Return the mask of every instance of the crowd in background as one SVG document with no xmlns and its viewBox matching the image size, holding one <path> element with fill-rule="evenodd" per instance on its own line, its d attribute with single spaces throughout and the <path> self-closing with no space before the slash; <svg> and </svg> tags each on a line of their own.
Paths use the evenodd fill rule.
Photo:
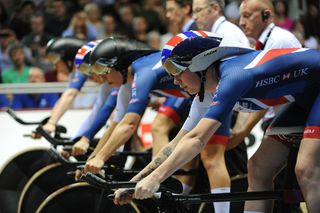
<svg viewBox="0 0 320 213">
<path fill-rule="evenodd" d="M 139 40 L 148 44 L 155 49 L 161 49 L 166 42 L 174 35 L 180 32 L 178 27 L 166 20 L 166 13 L 163 1 L 159 0 L 63 0 L 35 0 L 31 1 L 11 0 L 0 0 L 0 83 L 21 83 L 34 82 L 31 75 L 37 70 L 38 75 L 43 75 L 35 82 L 61 82 L 68 81 L 68 74 L 56 73 L 53 66 L 46 57 L 45 51 L 47 43 L 51 38 L 68 36 L 72 36 L 87 40 L 102 39 L 114 35 L 122 35 Z M 306 47 L 319 49 L 320 35 L 320 16 L 318 0 L 273 0 L 275 8 L 275 24 L 294 33 L 301 43 Z M 241 0 L 226 1 L 225 14 L 228 19 L 234 23 L 238 24 L 239 18 L 239 7 Z M 12 96 L 0 96 L 0 106 L 5 105 L 2 99 L 12 103 Z M 49 108 L 54 105 L 44 105 Z"/>
</svg>

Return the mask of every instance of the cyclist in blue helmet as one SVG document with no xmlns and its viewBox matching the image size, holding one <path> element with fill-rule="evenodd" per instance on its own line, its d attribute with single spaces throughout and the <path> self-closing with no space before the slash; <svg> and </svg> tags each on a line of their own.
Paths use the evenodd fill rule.
<svg viewBox="0 0 320 213">
<path fill-rule="evenodd" d="M 319 155 L 320 151 L 320 66 L 319 62 L 320 52 L 316 50 L 293 48 L 257 51 L 235 46 L 222 38 L 206 32 L 202 35 L 175 36 L 169 43 L 175 40 L 174 44 L 163 48 L 163 63 L 167 71 L 175 77 L 175 82 L 191 93 L 197 93 L 201 91 L 201 80 L 196 78 L 198 72 L 206 72 L 203 87 L 205 93 L 214 93 L 209 109 L 194 129 L 180 140 L 174 150 L 169 146 L 171 154 L 169 157 L 163 157 L 161 163 L 157 162 L 153 171 L 136 185 L 134 197 L 138 199 L 144 199 L 152 196 L 162 182 L 185 163 L 200 152 L 211 136 L 215 132 L 232 109 L 244 111 L 253 111 L 288 102 L 300 109 L 294 112 L 304 111 L 306 115 L 304 121 L 294 126 L 288 122 L 279 126 L 275 123 L 270 126 L 270 133 L 277 134 L 286 134 L 293 130 L 303 133 L 303 138 L 301 143 L 296 166 L 296 175 L 307 205 L 308 212 L 320 212 L 320 185 L 318 181 L 320 177 Z M 270 162 L 269 172 L 275 175 L 278 169 L 282 167 L 288 154 L 288 148 L 280 144 L 276 146 L 262 145 L 250 160 L 260 158 Z M 292 109 L 282 111 L 279 116 L 291 118 L 295 115 Z M 249 191 L 250 189 L 250 173 L 255 171 L 249 171 Z M 272 189 L 272 178 L 270 178 L 270 185 Z M 280 140 L 274 136 L 274 140 Z"/>
</svg>

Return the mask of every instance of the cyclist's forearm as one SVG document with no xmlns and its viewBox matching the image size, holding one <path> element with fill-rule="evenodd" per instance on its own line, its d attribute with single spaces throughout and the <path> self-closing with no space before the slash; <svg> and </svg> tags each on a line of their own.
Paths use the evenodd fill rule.
<svg viewBox="0 0 320 213">
<path fill-rule="evenodd" d="M 103 147 L 110 137 L 112 133 L 116 127 L 118 123 L 113 121 L 108 127 L 101 138 L 100 139 L 96 147 L 90 156 L 89 159 L 93 158 Z"/>
<path fill-rule="evenodd" d="M 54 107 L 52 111 L 52 113 L 48 122 L 52 124 L 56 124 L 60 119 L 63 115 L 70 107 L 79 91 L 75 89 L 68 89 L 67 91 L 63 93 L 61 97 L 57 103 Z"/>
<path fill-rule="evenodd" d="M 130 180 L 135 182 L 138 181 L 142 179 L 148 175 L 157 168 L 168 158 L 175 148 L 182 137 L 187 134 L 187 131 L 183 130 L 180 130 L 176 137 L 169 143 L 161 149 L 151 162 L 141 171 L 135 176 Z"/>
<path fill-rule="evenodd" d="M 108 160 L 111 156 L 119 147 L 127 142 L 134 133 L 136 129 L 138 126 L 140 120 L 140 116 L 136 114 L 131 113 L 131 115 L 127 114 L 124 118 L 114 130 L 110 137 L 108 141 L 99 152 L 96 156 L 104 161 L 104 162 Z"/>
</svg>

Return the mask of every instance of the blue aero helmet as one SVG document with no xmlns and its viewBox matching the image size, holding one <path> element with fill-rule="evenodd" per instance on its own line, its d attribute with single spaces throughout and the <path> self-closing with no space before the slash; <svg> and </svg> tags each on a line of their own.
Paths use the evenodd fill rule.
<svg viewBox="0 0 320 213">
<path fill-rule="evenodd" d="M 189 70 L 196 73 L 200 79 L 200 89 L 198 93 L 199 99 L 202 102 L 204 98 L 204 87 L 206 80 L 206 73 L 209 66 L 216 62 L 229 57 L 253 51 L 255 49 L 249 48 L 238 42 L 227 39 L 222 36 L 206 31 L 188 31 L 179 34 L 170 39 L 166 44 L 163 49 L 161 58 L 162 64 L 166 71 L 171 75 L 176 76 L 188 69 Z"/>
<path fill-rule="evenodd" d="M 237 55 L 252 51 L 254 49 L 249 48 L 238 42 L 232 41 L 214 33 L 205 31 L 188 31 L 179 34 L 175 36 L 168 41 L 164 47 L 162 51 L 162 64 L 166 71 L 171 75 L 176 76 L 187 69 L 188 69 L 192 72 L 198 72 L 205 71 L 209 66 L 215 62 L 228 57 Z"/>
</svg>

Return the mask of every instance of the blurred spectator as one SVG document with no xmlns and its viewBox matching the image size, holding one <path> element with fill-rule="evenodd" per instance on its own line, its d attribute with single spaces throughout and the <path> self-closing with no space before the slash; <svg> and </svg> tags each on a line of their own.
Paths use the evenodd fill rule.
<svg viewBox="0 0 320 213">
<path fill-rule="evenodd" d="M 124 6 L 122 6 L 119 8 L 119 12 L 120 20 L 121 22 L 119 26 L 119 30 L 121 31 L 121 34 L 123 34 L 131 38 L 134 38 L 134 33 L 132 25 L 133 17 L 134 19 L 134 14 L 132 9 L 129 4 Z"/>
<path fill-rule="evenodd" d="M 0 29 L 1 29 L 6 26 L 7 26 L 8 22 L 8 14 L 4 5 L 1 1 L 0 4 Z"/>
<path fill-rule="evenodd" d="M 25 35 L 29 34 L 31 30 L 30 27 L 30 18 L 32 14 L 34 14 L 36 8 L 35 7 L 35 3 L 34 5 L 33 1 L 23 1 L 17 10 L 14 14 L 10 22 L 10 26 L 14 31 L 15 32 L 18 39 L 21 40 Z"/>
<path fill-rule="evenodd" d="M 154 30 L 158 30 L 158 31 L 164 26 L 165 20 L 161 20 L 159 16 L 159 7 L 157 4 L 157 0 L 143 0 L 143 7 L 141 11 L 140 10 L 139 15 L 145 17 L 148 27 L 148 31 Z M 161 12 L 165 12 L 163 10 L 163 8 Z"/>
<path fill-rule="evenodd" d="M 32 62 L 33 66 L 38 59 L 39 55 L 39 50 L 40 46 L 45 46 L 47 43 L 52 37 L 44 32 L 44 19 L 42 15 L 40 14 L 36 14 L 31 17 L 31 26 L 32 32 L 27 35 L 23 38 L 22 43 L 27 47 L 28 47 L 31 53 L 31 64 Z"/>
<path fill-rule="evenodd" d="M 13 65 L 8 54 L 7 47 L 8 49 L 9 44 L 17 40 L 15 33 L 10 29 L 8 28 L 2 28 L 4 29 L 0 29 L 0 73 L 7 68 L 8 68 Z"/>
<path fill-rule="evenodd" d="M 133 22 L 134 38 L 140 41 L 147 43 L 147 31 L 148 27 L 147 22 L 145 18 L 146 17 L 141 16 L 137 16 L 133 18 Z"/>
<path fill-rule="evenodd" d="M 101 12 L 98 6 L 94 3 L 90 3 L 86 5 L 85 4 L 84 10 L 87 15 L 88 19 L 88 20 L 94 27 L 97 33 L 97 37 L 99 38 L 100 37 L 104 34 L 104 29 L 103 25 L 101 21 Z"/>
<path fill-rule="evenodd" d="M 155 49 L 159 50 L 161 49 L 160 42 L 160 33 L 157 31 L 150 31 L 147 35 L 147 44 L 151 47 Z"/>
<path fill-rule="evenodd" d="M 173 23 L 169 22 L 168 28 L 168 32 L 160 37 L 160 47 L 163 48 L 166 43 L 175 35 L 181 32 L 181 28 L 177 27 L 179 26 Z"/>
<path fill-rule="evenodd" d="M 240 16 L 239 8 L 242 1 L 243 0 L 231 0 L 225 7 L 224 12 L 227 19 L 231 22 L 237 25 L 238 25 L 239 20 Z"/>
<path fill-rule="evenodd" d="M 275 11 L 275 24 L 280 27 L 289 31 L 291 31 L 293 27 L 293 22 L 288 16 L 288 8 L 287 3 L 283 0 L 277 0 L 273 2 Z"/>
<path fill-rule="evenodd" d="M 47 78 L 47 75 L 51 75 L 49 73 L 53 71 L 54 69 L 53 65 L 52 64 L 49 60 L 46 55 L 46 44 L 42 44 L 42 42 L 38 47 L 38 53 L 37 57 L 36 57 L 34 62 L 34 66 L 38 67 L 45 72 L 46 80 L 48 82 L 55 81 L 58 79 L 54 78 L 54 79 Z"/>
<path fill-rule="evenodd" d="M 305 47 L 305 32 L 304 27 L 300 20 L 298 20 L 294 22 L 292 32 L 297 38 L 303 47 Z"/>
<path fill-rule="evenodd" d="M 46 11 L 50 13 L 46 17 L 45 24 L 46 22 L 45 28 L 45 32 L 51 35 L 56 37 L 61 36 L 63 31 L 67 28 L 70 22 L 70 17 L 67 12 L 66 7 L 64 0 L 54 0 L 52 4 L 53 8 L 52 7 L 52 11 Z M 46 8 L 50 10 L 50 7 Z"/>
<path fill-rule="evenodd" d="M 102 18 L 103 30 L 103 34 L 100 35 L 100 38 L 98 35 L 98 39 L 103 39 L 107 37 L 112 36 L 118 33 L 116 31 L 116 25 L 117 27 L 116 21 L 114 17 L 115 16 L 109 15 L 104 15 Z"/>
<path fill-rule="evenodd" d="M 309 39 L 313 39 L 312 37 L 319 41 L 320 39 L 320 19 L 319 8 L 317 8 L 317 6 L 313 4 L 309 4 L 308 7 L 307 13 L 303 16 L 301 17 L 301 21 L 305 29 L 305 35 L 306 41 Z"/>
<path fill-rule="evenodd" d="M 51 94 L 15 94 L 13 97 L 12 106 L 10 106 L 14 109 L 33 108 L 52 108 L 55 104 L 59 97 L 59 95 L 54 93 L 49 93 Z M 32 67 L 34 68 L 31 68 L 29 73 L 28 80 L 29 83 L 44 83 L 45 79 L 44 74 L 42 70 L 36 67 Z"/>
<path fill-rule="evenodd" d="M 95 40 L 97 37 L 97 32 L 95 28 L 88 20 L 86 13 L 82 11 L 78 11 L 80 12 L 76 12 L 73 16 L 69 26 L 62 34 L 63 37 L 68 37 L 70 36 L 75 37 L 81 39 L 91 40 Z"/>
<path fill-rule="evenodd" d="M 196 30 L 197 28 L 195 21 L 192 18 L 192 1 L 190 0 L 167 0 L 166 3 L 166 17 L 168 18 L 169 22 L 175 25 L 180 29 L 178 30 L 184 32 L 187 31 L 192 30 Z"/>
<path fill-rule="evenodd" d="M 2 94 L 0 94 L 0 111 L 2 107 L 3 108 L 8 107 L 10 106 L 10 102 L 7 96 Z"/>
<path fill-rule="evenodd" d="M 10 44 L 8 48 L 8 53 L 11 60 L 13 64 L 13 66 L 4 70 L 1 74 L 2 74 L 2 79 L 3 83 L 27 83 L 28 81 L 28 77 L 30 69 L 30 67 L 25 64 L 24 59 L 25 61 L 25 56 L 23 48 L 23 45 L 18 42 L 13 42 L 15 43 Z"/>
</svg>

